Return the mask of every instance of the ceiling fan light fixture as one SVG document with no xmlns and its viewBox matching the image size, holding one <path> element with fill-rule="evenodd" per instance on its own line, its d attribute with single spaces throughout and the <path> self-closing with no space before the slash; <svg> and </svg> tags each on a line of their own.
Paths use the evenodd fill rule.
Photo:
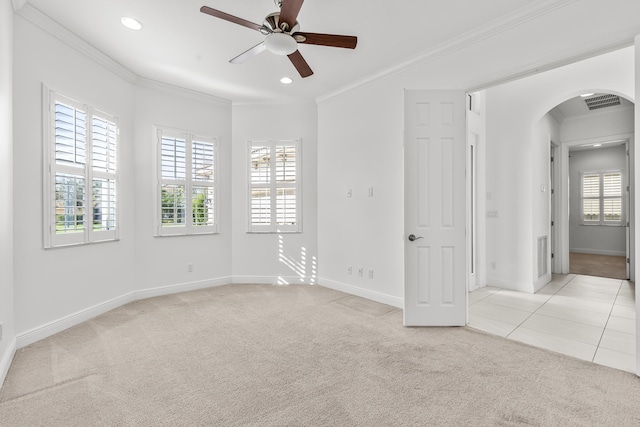
<svg viewBox="0 0 640 427">
<path fill-rule="evenodd" d="M 291 36 L 287 34 L 281 33 L 272 33 L 265 38 L 264 45 L 267 50 L 275 54 L 280 55 L 289 55 L 297 50 L 297 43 L 295 39 Z"/>
<path fill-rule="evenodd" d="M 293 79 L 285 76 L 280 79 L 280 82 L 283 84 L 291 84 L 293 81 Z"/>
<path fill-rule="evenodd" d="M 592 96 L 595 94 L 593 93 L 584 93 L 579 96 L 585 98 L 588 97 Z"/>
<path fill-rule="evenodd" d="M 141 22 L 133 18 L 124 16 L 126 17 L 121 17 L 121 23 L 126 27 L 133 30 L 141 30 L 143 26 Z"/>
</svg>

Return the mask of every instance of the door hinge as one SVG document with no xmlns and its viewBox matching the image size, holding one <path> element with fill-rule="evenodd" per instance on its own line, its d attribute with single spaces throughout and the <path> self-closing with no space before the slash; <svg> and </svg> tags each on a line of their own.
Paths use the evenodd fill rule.
<svg viewBox="0 0 640 427">
<path fill-rule="evenodd" d="M 552 162 L 554 162 L 554 157 L 552 156 L 550 160 Z"/>
<path fill-rule="evenodd" d="M 555 192 L 555 190 L 553 189 L 551 189 L 551 194 L 554 194 Z"/>
<path fill-rule="evenodd" d="M 551 226 L 554 226 L 554 221 L 551 221 Z"/>
<path fill-rule="evenodd" d="M 626 261 L 629 265 L 630 262 L 630 258 L 627 258 Z"/>
<path fill-rule="evenodd" d="M 554 257 L 554 253 L 552 253 L 551 256 L 552 260 Z"/>
</svg>

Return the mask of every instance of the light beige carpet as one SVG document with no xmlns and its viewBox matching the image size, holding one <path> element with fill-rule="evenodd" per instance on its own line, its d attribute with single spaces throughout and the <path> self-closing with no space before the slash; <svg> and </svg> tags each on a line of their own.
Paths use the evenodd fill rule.
<svg viewBox="0 0 640 427">
<path fill-rule="evenodd" d="M 622 256 L 613 256 L 592 254 L 574 253 L 570 253 L 570 273 L 577 274 L 595 276 L 618 279 L 627 279 L 626 268 L 626 257 Z"/>
<path fill-rule="evenodd" d="M 403 328 L 401 310 L 317 286 L 232 285 L 134 302 L 18 351 L 0 395 L 0 426 L 421 426 L 425 425 L 494 426 L 542 425 L 547 426 L 640 426 L 640 379 L 632 374 L 585 362 L 466 328 Z"/>
</svg>

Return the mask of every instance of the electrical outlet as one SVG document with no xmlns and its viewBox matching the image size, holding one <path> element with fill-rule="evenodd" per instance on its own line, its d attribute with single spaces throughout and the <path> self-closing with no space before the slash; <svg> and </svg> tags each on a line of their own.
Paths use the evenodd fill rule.
<svg viewBox="0 0 640 427">
<path fill-rule="evenodd" d="M 369 279 L 373 279 L 374 271 L 373 269 L 369 269 L 368 272 L 368 277 Z"/>
<path fill-rule="evenodd" d="M 362 277 L 363 275 L 363 268 L 361 267 L 359 268 L 358 269 L 358 276 Z"/>
<path fill-rule="evenodd" d="M 352 267 L 353 266 L 348 266 L 347 269 L 347 273 L 348 275 L 352 275 L 353 270 Z"/>
<path fill-rule="evenodd" d="M 351 198 L 352 196 L 352 190 L 353 189 L 349 188 L 347 190 L 347 198 Z"/>
<path fill-rule="evenodd" d="M 369 187 L 368 190 L 368 197 L 373 197 L 374 195 L 374 189 L 373 187 Z"/>
<path fill-rule="evenodd" d="M 189 263 L 187 266 L 187 272 L 193 272 L 193 264 Z"/>
</svg>

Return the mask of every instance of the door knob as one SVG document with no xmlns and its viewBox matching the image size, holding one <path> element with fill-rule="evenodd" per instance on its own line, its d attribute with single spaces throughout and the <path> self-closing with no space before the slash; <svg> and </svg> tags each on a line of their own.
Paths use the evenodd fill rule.
<svg viewBox="0 0 640 427">
<path fill-rule="evenodd" d="M 413 241 L 424 238 L 422 237 L 417 237 L 413 234 L 411 234 L 408 236 L 408 240 L 411 241 Z"/>
</svg>

